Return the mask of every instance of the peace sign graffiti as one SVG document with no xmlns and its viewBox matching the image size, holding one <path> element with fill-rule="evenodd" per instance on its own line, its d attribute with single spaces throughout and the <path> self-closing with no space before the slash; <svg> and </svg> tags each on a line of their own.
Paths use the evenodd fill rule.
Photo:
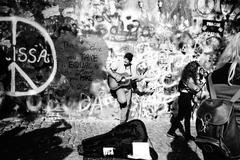
<svg viewBox="0 0 240 160">
<path fill-rule="evenodd" d="M 18 17 L 0 17 L 0 23 L 6 23 L 10 24 L 9 31 L 11 32 L 9 40 L 11 46 L 5 54 L 5 58 L 8 63 L 9 87 L 8 85 L 6 93 L 11 96 L 23 96 L 34 95 L 42 91 L 50 84 L 54 77 L 56 73 L 57 68 L 56 53 L 53 41 L 52 40 L 45 29 L 41 25 L 37 23 L 24 18 Z"/>
</svg>

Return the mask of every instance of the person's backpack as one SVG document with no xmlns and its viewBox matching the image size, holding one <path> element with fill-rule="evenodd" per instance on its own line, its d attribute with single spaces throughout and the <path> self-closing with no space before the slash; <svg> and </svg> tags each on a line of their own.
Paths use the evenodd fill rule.
<svg viewBox="0 0 240 160">
<path fill-rule="evenodd" d="M 236 116 L 234 110 L 235 103 L 240 97 L 240 90 L 237 91 L 233 97 L 229 100 L 221 99 L 217 98 L 212 82 L 211 73 L 208 78 L 210 95 L 211 98 L 205 99 L 200 105 L 197 111 L 196 127 L 197 135 L 195 142 L 199 148 L 203 151 L 203 153 L 211 154 L 213 153 L 218 155 L 222 155 L 222 157 L 227 157 L 224 159 L 231 158 L 240 158 L 240 129 L 236 121 Z"/>
<path fill-rule="evenodd" d="M 115 127 L 111 130 L 109 132 L 82 140 L 82 144 L 78 146 L 78 153 L 86 157 L 104 157 L 107 155 L 104 155 L 103 150 L 107 148 L 113 148 L 112 153 L 110 156 L 117 158 L 127 158 L 127 156 L 132 154 L 132 143 L 135 142 L 148 142 L 149 139 L 145 125 L 142 121 L 138 119 L 135 119 L 128 122 L 123 123 Z M 157 160 L 158 156 L 155 150 L 151 147 L 149 147 L 152 160 Z"/>
</svg>

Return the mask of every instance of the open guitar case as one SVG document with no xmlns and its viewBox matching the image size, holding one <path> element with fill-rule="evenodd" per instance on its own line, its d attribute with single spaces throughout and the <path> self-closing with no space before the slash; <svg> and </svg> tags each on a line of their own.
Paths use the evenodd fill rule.
<svg viewBox="0 0 240 160">
<path fill-rule="evenodd" d="M 130 159 L 126 157 L 132 154 L 132 142 L 148 142 L 149 139 L 145 125 L 142 121 L 138 119 L 135 119 L 128 122 L 123 123 L 113 128 L 113 129 L 106 133 L 92 137 L 88 138 L 82 140 L 82 144 L 78 146 L 78 151 L 79 155 L 90 158 L 90 157 L 94 158 L 99 157 L 104 158 L 102 157 L 106 157 L 103 153 L 103 148 L 106 147 L 110 147 L 114 148 L 114 154 L 109 157 L 119 158 Z M 156 160 L 158 159 L 158 155 L 154 149 L 153 147 L 149 147 L 150 153 L 152 160 Z"/>
</svg>

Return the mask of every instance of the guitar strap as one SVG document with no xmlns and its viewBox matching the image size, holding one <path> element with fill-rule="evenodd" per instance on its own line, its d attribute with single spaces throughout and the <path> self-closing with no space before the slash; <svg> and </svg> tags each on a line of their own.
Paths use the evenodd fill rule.
<svg viewBox="0 0 240 160">
<path fill-rule="evenodd" d="M 130 86 L 131 84 L 131 88 L 133 91 L 137 91 L 137 84 L 136 80 L 132 81 L 131 80 Z M 133 76 L 132 71 L 132 63 L 130 66 L 130 72 L 131 76 Z M 135 75 L 134 74 L 134 76 L 135 76 Z"/>
<path fill-rule="evenodd" d="M 132 63 L 130 66 L 130 76 L 132 76 Z"/>
<path fill-rule="evenodd" d="M 129 71 L 130 71 L 129 75 L 132 76 L 132 72 L 131 63 L 129 66 Z M 125 71 L 126 73 L 127 68 L 125 65 Z M 128 72 L 127 71 L 127 73 L 128 73 Z"/>
</svg>

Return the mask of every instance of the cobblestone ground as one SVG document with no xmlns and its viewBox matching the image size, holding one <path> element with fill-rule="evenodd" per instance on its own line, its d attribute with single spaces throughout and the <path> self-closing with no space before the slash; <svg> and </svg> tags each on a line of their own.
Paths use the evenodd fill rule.
<svg viewBox="0 0 240 160">
<path fill-rule="evenodd" d="M 28 122 L 17 118 L 11 118 L 5 119 L 0 122 L 0 149 L 1 157 L 5 157 L 6 160 L 80 160 L 85 158 L 79 155 L 78 156 L 77 147 L 83 139 L 108 132 L 119 123 L 117 120 L 99 120 L 92 118 L 86 119 L 66 118 L 61 118 L 55 119 L 43 116 L 32 122 Z M 196 146 L 194 142 L 190 142 L 186 143 L 182 136 L 173 140 L 167 137 L 166 133 L 169 127 L 169 117 L 167 114 L 155 120 L 143 120 L 146 126 L 148 134 L 155 149 L 158 154 L 160 160 L 203 160 L 200 149 Z M 192 124 L 193 135 L 195 135 L 194 124 Z"/>
</svg>

